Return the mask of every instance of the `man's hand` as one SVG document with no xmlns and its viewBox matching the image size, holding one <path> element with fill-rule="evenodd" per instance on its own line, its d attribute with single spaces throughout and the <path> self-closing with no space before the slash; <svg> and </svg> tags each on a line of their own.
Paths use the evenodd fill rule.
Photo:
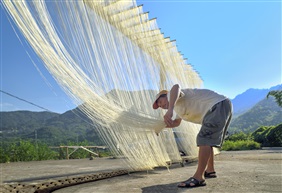
<svg viewBox="0 0 282 193">
<path fill-rule="evenodd" d="M 164 121 L 167 126 L 172 126 L 173 124 L 172 115 L 173 117 L 173 110 L 168 110 L 164 116 Z"/>
</svg>

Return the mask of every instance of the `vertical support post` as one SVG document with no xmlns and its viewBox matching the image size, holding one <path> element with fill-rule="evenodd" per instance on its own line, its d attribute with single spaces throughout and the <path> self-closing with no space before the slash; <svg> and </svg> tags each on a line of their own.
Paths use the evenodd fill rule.
<svg viewBox="0 0 282 193">
<path fill-rule="evenodd" d="M 68 149 L 68 147 L 66 147 L 66 159 L 69 160 Z"/>
<path fill-rule="evenodd" d="M 64 148 L 61 146 L 60 145 L 61 157 L 60 158 L 64 159 Z"/>
</svg>

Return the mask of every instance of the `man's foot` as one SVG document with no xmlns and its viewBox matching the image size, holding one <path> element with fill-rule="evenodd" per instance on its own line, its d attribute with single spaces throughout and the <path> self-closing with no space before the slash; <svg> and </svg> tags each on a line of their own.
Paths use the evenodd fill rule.
<svg viewBox="0 0 282 193">
<path fill-rule="evenodd" d="M 216 172 L 206 172 L 205 170 L 204 177 L 207 178 L 216 178 L 217 177 Z"/>
<path fill-rule="evenodd" d="M 204 186 L 206 185 L 205 180 L 200 181 L 192 177 L 187 180 L 183 182 L 182 182 L 179 184 L 178 185 L 179 188 L 191 188 L 195 187 Z"/>
</svg>

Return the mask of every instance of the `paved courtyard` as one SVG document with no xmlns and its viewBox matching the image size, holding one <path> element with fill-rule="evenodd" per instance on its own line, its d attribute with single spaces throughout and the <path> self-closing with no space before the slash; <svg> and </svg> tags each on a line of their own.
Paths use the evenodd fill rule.
<svg viewBox="0 0 282 193">
<path fill-rule="evenodd" d="M 169 170 L 166 168 L 157 168 L 152 171 L 148 171 L 128 173 L 128 169 L 122 159 L 99 158 L 92 160 L 85 159 L 75 160 L 42 161 L 34 162 L 24 162 L 1 164 L 1 187 L 0 192 L 14 192 L 19 189 L 22 192 L 44 192 L 67 193 L 90 193 L 94 192 L 101 193 L 121 193 L 125 192 L 134 193 L 156 193 L 160 192 L 164 193 L 183 192 L 266 192 L 282 192 L 282 149 L 269 149 L 266 150 L 222 152 L 221 154 L 217 155 L 215 161 L 218 178 L 210 179 L 205 180 L 208 186 L 190 189 L 181 189 L 176 187 L 178 183 L 190 177 L 196 169 L 197 163 L 195 162 L 186 164 L 184 168 L 178 164 L 173 164 Z M 77 182 L 75 186 L 66 187 L 61 185 L 64 181 L 70 183 L 71 180 Z M 98 180 L 86 183 L 79 183 L 89 178 Z M 56 187 L 62 187 L 58 190 Z"/>
</svg>

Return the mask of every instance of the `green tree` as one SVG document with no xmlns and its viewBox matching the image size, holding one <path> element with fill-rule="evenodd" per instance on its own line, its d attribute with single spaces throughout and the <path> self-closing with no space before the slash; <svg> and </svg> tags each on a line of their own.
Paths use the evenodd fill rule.
<svg viewBox="0 0 282 193">
<path fill-rule="evenodd" d="M 267 133 L 266 138 L 267 144 L 265 145 L 272 147 L 282 147 L 282 124 L 278 125 L 274 127 L 270 127 L 269 129 L 269 132 Z"/>
<path fill-rule="evenodd" d="M 2 163 L 11 162 L 26 161 L 30 161 L 49 160 L 58 159 L 58 153 L 54 151 L 51 150 L 47 145 L 48 144 L 40 143 L 35 143 L 28 140 L 18 140 L 20 141 L 7 142 L 3 143 L 1 147 L 0 148 L 0 162 Z"/>
<path fill-rule="evenodd" d="M 280 147 L 282 147 L 282 124 L 280 124 L 276 126 L 262 126 L 252 133 L 252 137 L 253 136 L 255 141 L 262 144 L 262 146 Z"/>
<path fill-rule="evenodd" d="M 47 144 L 43 143 L 40 143 L 35 145 L 36 149 L 36 160 L 38 161 L 45 160 L 49 160 L 58 159 L 59 157 L 59 152 L 56 152 L 50 149 Z"/>
<path fill-rule="evenodd" d="M 13 143 L 11 147 L 11 161 L 15 162 L 20 161 L 31 161 L 36 160 L 36 149 L 35 149 L 33 144 L 29 141 L 20 140 L 18 143 Z"/>
<path fill-rule="evenodd" d="M 6 150 L 4 146 L 5 145 L 0 144 L 2 145 L 0 148 L 0 163 L 3 163 L 10 162 L 10 159 L 6 152 Z"/>
<path fill-rule="evenodd" d="M 282 106 L 282 90 L 273 90 L 275 91 L 270 91 L 267 95 L 267 99 L 270 95 L 271 96 L 275 97 L 276 102 L 281 108 Z"/>
</svg>

